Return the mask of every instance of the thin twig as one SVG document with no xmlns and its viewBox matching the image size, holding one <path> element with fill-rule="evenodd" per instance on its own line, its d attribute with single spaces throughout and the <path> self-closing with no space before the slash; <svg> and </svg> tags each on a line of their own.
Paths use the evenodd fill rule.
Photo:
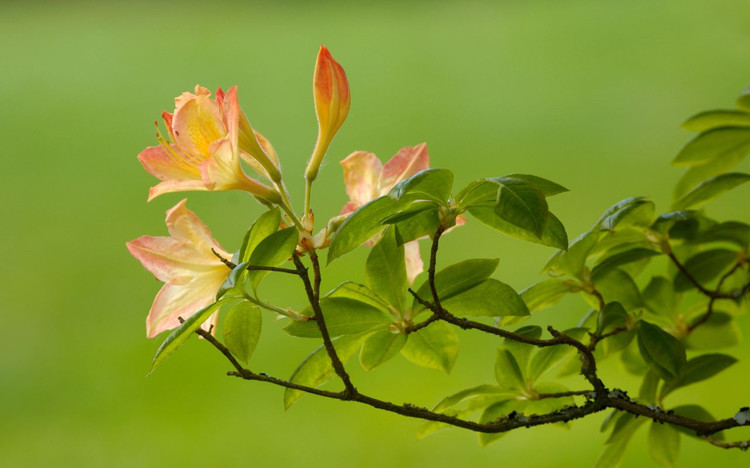
<svg viewBox="0 0 750 468">
<path fill-rule="evenodd" d="M 711 316 L 712 317 L 714 304 L 717 298 L 716 296 L 711 296 L 708 303 L 706 312 L 694 322 L 688 326 L 688 333 L 691 333 L 694 329 L 708 321 Z M 719 293 L 725 281 L 740 267 L 740 263 L 738 262 L 728 271 L 721 277 L 717 285 L 715 292 Z"/>
</svg>

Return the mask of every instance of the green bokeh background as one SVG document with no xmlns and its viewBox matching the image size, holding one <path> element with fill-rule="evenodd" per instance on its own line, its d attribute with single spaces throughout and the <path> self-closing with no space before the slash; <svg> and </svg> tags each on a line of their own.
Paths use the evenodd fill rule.
<svg viewBox="0 0 750 468">
<path fill-rule="evenodd" d="M 453 429 L 416 441 L 418 423 L 357 405 L 306 397 L 284 413 L 279 388 L 224 377 L 228 364 L 204 343 L 194 339 L 150 377 L 145 376 L 159 341 L 145 339 L 144 319 L 159 284 L 127 253 L 124 243 L 143 234 L 164 235 L 163 213 L 185 195 L 172 193 L 146 204 L 147 188 L 155 183 L 135 159 L 140 149 L 155 144 L 153 123 L 162 109 L 172 110 L 172 98 L 199 83 L 212 88 L 239 85 L 240 102 L 253 123 L 275 144 L 297 203 L 301 200 L 303 169 L 317 134 L 310 88 L 318 44 L 326 44 L 348 72 L 353 98 L 350 116 L 330 150 L 313 197 L 319 221 L 337 213 L 346 200 L 338 161 L 353 150 L 366 149 L 388 159 L 399 147 L 428 141 L 433 166 L 454 169 L 458 186 L 479 177 L 523 171 L 554 179 L 573 190 L 552 200 L 571 237 L 586 229 L 604 208 L 627 195 L 648 195 L 665 211 L 678 173 L 668 162 L 689 136 L 678 124 L 695 111 L 726 106 L 750 83 L 750 4 L 744 0 L 636 1 L 519 1 L 461 2 L 122 3 L 4 2 L 0 5 L 0 119 L 3 153 L 0 331 L 0 466 L 364 466 L 591 466 L 605 438 L 597 429 L 603 415 L 573 424 L 571 430 L 550 427 L 514 432 L 498 443 L 480 449 L 474 434 Z M 400 358 L 368 375 L 351 363 L 353 377 L 364 391 L 430 407 L 448 393 L 492 380 L 493 339 L 463 333 L 458 363 L 450 376 L 414 367 Z M 535 280 L 551 249 L 506 239 L 474 223 L 446 236 L 441 263 L 479 256 L 498 256 L 502 264 L 496 276 L 521 290 Z M 206 221 L 223 247 L 233 250 L 260 207 L 240 193 L 188 194 L 189 206 Z M 744 360 L 712 381 L 675 394 L 674 403 L 698 402 L 723 418 L 748 403 L 748 362 Z M 286 377 L 317 343 L 286 337 L 268 315 L 252 369 Z M 748 455 L 683 438 L 682 466 L 747 466 Z M 748 220 L 748 188 L 742 187 L 710 207 L 716 215 Z M 346 279 L 362 279 L 363 248 L 328 270 L 324 289 Z M 535 322 L 572 326 L 585 305 L 575 299 L 536 316 Z M 294 281 L 266 281 L 264 293 L 299 308 L 304 300 Z M 624 466 L 650 466 L 643 430 L 629 449 Z M 603 371 L 608 380 L 631 391 L 637 385 L 613 363 Z M 748 355 L 747 343 L 730 351 L 742 358 Z M 750 329 L 748 317 L 740 318 L 742 328 Z"/>
</svg>

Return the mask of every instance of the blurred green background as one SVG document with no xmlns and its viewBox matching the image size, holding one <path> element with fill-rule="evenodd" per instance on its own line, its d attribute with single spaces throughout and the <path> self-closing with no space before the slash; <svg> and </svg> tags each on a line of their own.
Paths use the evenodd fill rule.
<svg viewBox="0 0 750 468">
<path fill-rule="evenodd" d="M 666 211 L 678 173 L 668 162 L 690 135 L 678 126 L 690 114 L 713 107 L 727 107 L 750 82 L 750 5 L 746 0 L 632 1 L 403 2 L 122 3 L 6 2 L 0 3 L 0 127 L 3 137 L 1 284 L 0 466 L 436 466 L 591 466 L 606 438 L 597 431 L 603 415 L 573 424 L 571 431 L 550 427 L 515 432 L 483 450 L 469 431 L 450 430 L 416 441 L 417 422 L 356 405 L 306 397 L 284 413 L 279 388 L 224 377 L 229 365 L 210 347 L 195 338 L 148 379 L 146 373 L 160 340 L 147 341 L 143 321 L 160 284 L 127 253 L 124 242 L 145 234 L 164 235 L 163 212 L 185 196 L 173 193 L 146 204 L 147 188 L 155 183 L 135 159 L 142 148 L 155 144 L 153 122 L 163 109 L 172 110 L 174 97 L 200 83 L 213 89 L 238 85 L 241 104 L 256 128 L 270 138 L 281 156 L 288 183 L 299 203 L 303 185 L 302 172 L 317 134 L 310 86 L 318 44 L 326 44 L 348 72 L 353 97 L 350 115 L 330 151 L 313 197 L 319 221 L 337 213 L 346 200 L 338 161 L 355 149 L 370 150 L 386 160 L 400 147 L 428 141 L 433 166 L 454 169 L 458 186 L 478 177 L 524 172 L 551 178 L 573 190 L 552 200 L 571 237 L 585 230 L 608 205 L 629 195 L 649 195 Z M 492 380 L 495 340 L 463 333 L 458 363 L 450 376 L 417 368 L 399 358 L 369 375 L 351 363 L 352 376 L 364 391 L 431 407 L 445 394 Z M 506 239 L 475 223 L 446 236 L 441 263 L 484 255 L 502 259 L 498 277 L 521 290 L 535 280 L 551 249 Z M 261 207 L 239 193 L 190 194 L 188 205 L 208 223 L 222 246 L 232 251 Z M 749 363 L 745 359 L 710 382 L 676 394 L 673 403 L 696 402 L 724 418 L 748 403 Z M 317 343 L 287 337 L 268 315 L 252 369 L 286 377 Z M 723 450 L 683 437 L 682 466 L 747 466 L 749 454 Z M 714 215 L 748 220 L 748 189 L 744 186 L 711 206 Z M 345 279 L 361 280 L 362 248 L 327 271 L 325 289 Z M 573 326 L 585 306 L 578 299 L 540 313 L 535 322 Z M 299 308 L 304 300 L 294 282 L 282 280 L 265 282 L 265 294 Z M 643 430 L 630 447 L 624 466 L 650 466 Z M 612 363 L 603 373 L 610 383 L 632 390 L 637 384 Z M 747 343 L 731 353 L 747 358 Z M 739 324 L 750 330 L 747 316 Z"/>
</svg>

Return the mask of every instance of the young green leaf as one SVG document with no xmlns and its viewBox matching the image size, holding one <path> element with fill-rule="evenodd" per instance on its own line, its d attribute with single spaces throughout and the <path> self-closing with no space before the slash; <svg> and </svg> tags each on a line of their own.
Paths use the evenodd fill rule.
<svg viewBox="0 0 750 468">
<path fill-rule="evenodd" d="M 509 222 L 500 217 L 495 211 L 493 207 L 477 206 L 472 206 L 468 208 L 468 212 L 480 221 L 487 226 L 511 237 L 552 247 L 563 250 L 567 249 L 568 241 L 567 235 L 564 227 L 558 218 L 549 212 L 540 237 L 534 231 L 530 231 Z"/>
<path fill-rule="evenodd" d="M 327 293 L 325 297 L 330 298 L 339 297 L 344 298 L 348 298 L 371 305 L 384 311 L 389 311 L 389 304 L 383 300 L 372 291 L 367 286 L 356 283 L 350 281 L 346 281 L 338 285 L 334 289 Z"/>
<path fill-rule="evenodd" d="M 641 321 L 638 329 L 637 336 L 638 347 L 641 355 L 650 368 L 659 374 L 659 376 L 666 380 L 674 378 L 680 375 L 686 363 L 686 359 L 685 350 L 682 344 L 674 337 L 660 328 L 645 321 Z"/>
<path fill-rule="evenodd" d="M 496 353 L 495 368 L 495 373 L 496 379 L 500 387 L 507 390 L 516 391 L 522 391 L 526 389 L 526 381 L 518 364 L 511 352 L 506 349 L 498 348 Z"/>
<path fill-rule="evenodd" d="M 247 301 L 242 301 L 232 307 L 229 311 L 223 323 L 223 332 L 226 345 L 230 352 L 244 363 L 248 363 L 257 345 L 261 331 L 262 321 L 262 315 L 260 309 L 256 306 Z"/>
<path fill-rule="evenodd" d="M 537 187 L 544 195 L 546 197 L 552 196 L 569 191 L 570 190 L 556 183 L 544 178 L 527 174 L 510 174 L 504 177 L 519 179 L 530 183 Z"/>
<path fill-rule="evenodd" d="M 651 258 L 661 253 L 649 248 L 636 247 L 631 249 L 623 251 L 610 255 L 604 254 L 604 258 L 597 263 L 591 271 L 591 275 L 594 280 L 605 273 L 621 266 Z"/>
<path fill-rule="evenodd" d="M 750 127 L 750 114 L 742 111 L 724 110 L 713 110 L 699 113 L 691 117 L 681 125 L 683 129 L 698 132 L 702 132 L 716 128 L 723 127 Z"/>
<path fill-rule="evenodd" d="M 612 302 L 617 301 L 624 307 L 626 311 L 631 311 L 639 308 L 643 306 L 643 302 L 638 287 L 632 277 L 625 272 L 619 269 L 604 271 L 595 278 L 594 285 L 604 298 L 606 302 Z M 594 298 L 592 301 L 594 306 L 598 308 L 598 301 Z M 588 298 L 590 296 L 583 296 Z"/>
<path fill-rule="evenodd" d="M 497 201 L 498 194 L 500 187 L 495 183 L 486 179 L 479 179 L 471 183 L 460 192 L 456 197 L 458 206 L 463 209 L 467 209 L 471 207 L 493 207 Z"/>
<path fill-rule="evenodd" d="M 529 310 L 517 292 L 508 285 L 497 280 L 490 278 L 475 286 L 441 301 L 441 305 L 455 315 L 460 316 L 522 316 L 529 315 Z"/>
<path fill-rule="evenodd" d="M 537 238 L 541 239 L 543 231 L 549 212 L 547 203 L 544 195 L 538 187 L 523 180 L 509 177 L 500 177 L 491 179 L 500 186 L 497 202 L 494 208 L 495 213 L 503 220 L 523 230 L 534 234 Z"/>
<path fill-rule="evenodd" d="M 653 220 L 655 205 L 653 202 L 637 197 L 632 203 L 628 203 L 616 211 L 602 219 L 599 225 L 599 229 L 612 232 L 632 226 L 648 226 Z"/>
<path fill-rule="evenodd" d="M 719 373 L 733 364 L 737 362 L 737 359 L 731 356 L 723 354 L 706 354 L 688 360 L 681 374 L 671 379 L 666 380 L 661 390 L 662 398 L 677 389 L 705 380 Z"/>
<path fill-rule="evenodd" d="M 397 245 L 394 230 L 390 228 L 372 249 L 366 261 L 365 274 L 367 284 L 372 291 L 391 305 L 399 312 L 404 311 L 406 307 L 406 296 L 409 285 L 407 279 L 404 258 L 404 248 Z"/>
<path fill-rule="evenodd" d="M 367 241 L 383 229 L 382 221 L 388 217 L 400 212 L 404 207 L 404 203 L 388 196 L 382 196 L 364 205 L 347 217 L 336 232 L 330 246 L 327 261 L 330 265 L 333 260 L 350 251 Z"/>
<path fill-rule="evenodd" d="M 436 273 L 435 278 L 435 286 L 441 301 L 446 300 L 456 295 L 475 287 L 489 278 L 498 266 L 499 259 L 470 259 L 449 266 Z M 429 280 L 430 279 L 426 279 L 417 291 L 417 295 L 424 300 L 433 300 Z M 412 308 L 415 313 L 425 309 L 415 298 L 412 304 Z"/>
<path fill-rule="evenodd" d="M 551 306 L 561 300 L 566 294 L 579 291 L 580 287 L 569 281 L 557 278 L 548 278 L 522 291 L 520 295 L 531 313 Z"/>
<path fill-rule="evenodd" d="M 407 242 L 426 236 L 430 237 L 434 235 L 440 225 L 440 221 L 437 206 L 433 205 L 433 209 L 425 210 L 408 219 L 395 224 L 395 231 L 396 243 L 400 246 Z"/>
<path fill-rule="evenodd" d="M 460 404 L 461 403 L 474 398 L 489 395 L 496 396 L 503 399 L 510 399 L 517 395 L 517 392 L 509 392 L 496 385 L 490 385 L 484 384 L 458 392 L 443 399 L 434 409 L 434 411 L 442 411 Z"/>
<path fill-rule="evenodd" d="M 277 206 L 261 215 L 252 225 L 245 235 L 242 246 L 240 250 L 239 259 L 238 263 L 248 262 L 255 249 L 262 240 L 278 230 L 281 218 L 280 210 Z"/>
<path fill-rule="evenodd" d="M 155 370 L 155 368 L 170 356 L 186 342 L 190 337 L 222 304 L 230 299 L 225 298 L 205 307 L 188 318 L 178 327 L 171 331 L 167 337 L 162 343 L 158 349 L 153 359 L 149 375 Z"/>
<path fill-rule="evenodd" d="M 708 320 L 693 330 L 685 342 L 686 347 L 693 349 L 714 349 L 725 348 L 737 345 L 741 340 L 742 332 L 735 319 L 725 312 L 714 311 L 708 319 Z"/>
<path fill-rule="evenodd" d="M 360 363 L 365 370 L 369 371 L 389 360 L 401 351 L 407 341 L 407 336 L 401 333 L 395 334 L 388 330 L 382 330 L 371 334 L 366 339 L 363 344 L 360 356 Z"/>
<path fill-rule="evenodd" d="M 607 441 L 604 449 L 594 464 L 594 468 L 618 468 L 621 464 L 627 447 L 632 437 L 642 424 L 646 422 L 646 418 L 640 418 L 636 419 L 633 415 L 626 413 L 620 413 L 615 422 L 613 431 Z"/>
<path fill-rule="evenodd" d="M 708 179 L 727 172 L 741 162 L 744 158 L 746 154 L 738 153 L 733 153 L 728 155 L 717 157 L 701 165 L 688 168 L 683 174 L 675 185 L 673 192 L 673 199 L 678 200 L 702 182 Z"/>
<path fill-rule="evenodd" d="M 699 244 L 713 242 L 728 242 L 742 248 L 747 248 L 750 243 L 750 225 L 741 222 L 733 221 L 730 221 L 716 224 L 699 233 L 695 238 L 691 240 L 691 243 Z"/>
<path fill-rule="evenodd" d="M 622 212 L 627 213 L 634 207 L 641 205 L 647 201 L 645 197 L 640 196 L 626 198 L 620 201 L 611 206 L 601 214 L 593 226 L 592 230 L 602 229 L 602 225 L 612 226 L 617 225 L 616 221 L 619 217 L 618 213 Z"/>
<path fill-rule="evenodd" d="M 458 337 L 454 329 L 449 325 L 443 322 L 436 322 L 409 335 L 406 345 L 401 350 L 401 354 L 408 360 L 422 367 L 449 373 L 455 363 L 459 346 Z"/>
<path fill-rule="evenodd" d="M 219 288 L 216 295 L 216 300 L 218 300 L 225 295 L 236 288 L 241 296 L 244 289 L 244 281 L 247 275 L 247 268 L 250 262 L 244 262 L 235 266 L 232 270 L 229 275 Z"/>
<path fill-rule="evenodd" d="M 619 302 L 609 302 L 604 307 L 599 314 L 597 325 L 597 333 L 603 334 L 604 333 L 610 332 L 616 328 L 625 326 L 628 318 L 627 313 Z"/>
<path fill-rule="evenodd" d="M 694 166 L 702 164 L 711 160 L 717 157 L 726 157 L 730 156 L 734 153 L 745 154 L 750 150 L 750 128 L 744 127 L 723 127 L 709 130 L 698 135 L 687 143 L 673 160 L 672 164 L 676 166 Z"/>
<path fill-rule="evenodd" d="M 497 420 L 502 417 L 506 417 L 513 412 L 522 412 L 525 408 L 528 401 L 524 401 L 512 399 L 495 403 L 485 409 L 480 417 L 479 422 L 484 423 Z M 501 433 L 479 433 L 478 436 L 480 445 L 483 447 L 490 443 L 498 440 L 507 434 L 507 432 L 503 432 Z"/>
<path fill-rule="evenodd" d="M 711 178 L 702 182 L 679 199 L 673 203 L 673 209 L 680 210 L 695 207 L 707 202 L 723 193 L 749 181 L 750 181 L 750 174 L 742 173 L 726 173 Z"/>
<path fill-rule="evenodd" d="M 643 400 L 649 403 L 656 403 L 658 386 L 661 380 L 657 373 L 650 368 L 644 375 L 639 391 L 639 399 Z"/>
<path fill-rule="evenodd" d="M 671 281 L 666 278 L 659 276 L 654 276 L 643 291 L 642 296 L 644 302 L 647 308 L 654 314 L 658 316 L 669 317 L 674 317 L 677 313 L 677 298 Z"/>
<path fill-rule="evenodd" d="M 257 266 L 264 266 L 277 267 L 289 259 L 293 253 L 298 241 L 298 234 L 296 228 L 291 227 L 273 233 L 259 242 L 257 246 L 250 257 L 250 265 Z M 261 270 L 248 271 L 248 279 L 254 291 L 256 290 L 259 284 L 270 272 Z"/>
<path fill-rule="evenodd" d="M 331 360 L 324 346 L 321 345 L 302 362 L 295 370 L 290 379 L 293 383 L 310 387 L 318 387 L 332 378 L 334 374 L 334 370 L 332 366 Z M 334 348 L 341 361 L 345 363 L 359 350 L 365 335 L 350 335 L 340 337 L 332 340 Z M 304 392 L 295 389 L 287 388 L 284 394 L 284 405 L 285 409 L 289 409 L 293 403 L 303 396 Z"/>
<path fill-rule="evenodd" d="M 435 203 L 425 201 L 423 202 L 418 202 L 414 203 L 404 210 L 389 216 L 388 216 L 382 220 L 382 224 L 394 224 L 402 222 L 411 218 L 425 211 L 437 210 Z"/>
<path fill-rule="evenodd" d="M 393 320 L 380 309 L 367 303 L 344 297 L 325 297 L 320 300 L 320 306 L 324 316 L 326 325 L 330 336 L 348 335 L 387 329 Z M 319 326 L 316 321 L 311 319 L 306 321 L 292 321 L 284 330 L 292 336 L 311 338 L 317 338 L 321 337 Z"/>
<path fill-rule="evenodd" d="M 736 106 L 741 110 L 750 111 L 750 88 L 746 88 L 743 92 L 736 100 Z"/>
<path fill-rule="evenodd" d="M 738 253 L 727 249 L 713 249 L 701 252 L 689 258 L 684 264 L 685 268 L 697 282 L 705 286 L 709 282 L 731 267 L 738 259 Z M 695 287 L 691 280 L 680 271 L 674 278 L 674 289 L 679 292 L 686 291 Z"/>
<path fill-rule="evenodd" d="M 404 198 L 412 200 L 430 200 L 442 205 L 447 205 L 450 194 L 453 181 L 453 174 L 450 170 L 444 169 L 431 168 L 423 170 L 419 172 L 411 177 L 400 182 L 389 192 L 388 196 L 395 199 L 400 200 Z"/>
<path fill-rule="evenodd" d="M 517 362 L 522 375 L 526 375 L 528 366 L 529 358 L 532 351 L 536 349 L 533 345 L 528 344 L 506 338 L 504 338 L 500 348 L 505 349 L 511 352 Z M 541 335 L 541 328 L 537 326 L 524 326 L 514 331 L 515 334 L 534 339 L 539 339 Z"/>
<path fill-rule="evenodd" d="M 648 436 L 648 444 L 651 457 L 660 465 L 671 468 L 677 466 L 676 463 L 679 455 L 680 447 L 680 433 L 670 425 L 652 421 Z"/>
<path fill-rule="evenodd" d="M 594 231 L 590 231 L 581 235 L 572 242 L 566 251 L 561 250 L 554 254 L 552 258 L 547 263 L 543 270 L 545 272 L 552 272 L 558 274 L 564 274 L 576 278 L 581 278 L 588 257 L 599 238 L 599 234 Z"/>
</svg>

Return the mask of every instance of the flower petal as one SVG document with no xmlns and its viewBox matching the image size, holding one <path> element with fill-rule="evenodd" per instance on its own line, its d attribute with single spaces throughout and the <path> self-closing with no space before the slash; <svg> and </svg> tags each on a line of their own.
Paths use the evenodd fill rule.
<svg viewBox="0 0 750 468">
<path fill-rule="evenodd" d="M 182 284 L 176 284 L 168 283 L 164 285 L 155 298 L 146 321 L 147 331 L 147 337 L 152 338 L 164 331 L 175 328 L 180 325 L 178 317 L 186 319 L 213 302 L 219 287 L 229 274 L 229 270 L 224 267 L 224 271 L 217 268 L 216 273 L 192 277 L 193 281 Z"/>
<path fill-rule="evenodd" d="M 340 162 L 344 170 L 344 177 L 346 188 L 346 192 L 351 202 L 346 207 L 354 208 L 351 211 L 355 210 L 361 206 L 376 198 L 380 195 L 378 191 L 378 183 L 383 169 L 383 165 L 373 153 L 362 151 L 356 151 L 348 156 Z"/>
<path fill-rule="evenodd" d="M 425 142 L 412 147 L 405 147 L 399 150 L 397 154 L 384 165 L 380 182 L 380 195 L 386 194 L 399 182 L 410 177 L 420 171 L 429 168 L 429 156 Z"/>
<path fill-rule="evenodd" d="M 177 278 L 185 277 L 223 265 L 214 255 L 209 256 L 203 251 L 197 249 L 194 245 L 169 237 L 142 236 L 142 237 L 126 243 L 127 248 L 136 259 L 159 280 L 165 282 L 170 281 L 175 282 Z"/>
<path fill-rule="evenodd" d="M 420 253 L 418 241 L 414 240 L 404 244 L 405 261 L 406 267 L 407 278 L 410 285 L 413 285 L 415 279 L 420 273 L 424 271 L 424 265 Z"/>
<path fill-rule="evenodd" d="M 163 194 L 168 193 L 187 191 L 204 191 L 208 190 L 202 180 L 166 180 L 150 188 L 147 201 L 151 201 L 155 198 Z"/>
<path fill-rule="evenodd" d="M 171 236 L 177 240 L 189 244 L 194 247 L 196 253 L 204 257 L 220 264 L 219 260 L 215 258 L 211 251 L 212 248 L 226 258 L 232 256 L 224 251 L 212 235 L 209 228 L 200 219 L 197 215 L 186 207 L 186 199 L 183 199 L 172 208 L 166 212 L 166 225 Z"/>
<path fill-rule="evenodd" d="M 171 146 L 170 150 L 174 151 L 174 155 L 170 155 L 165 147 L 160 145 L 145 148 L 137 157 L 147 172 L 161 180 L 200 180 L 199 175 L 192 171 L 188 165 L 179 163 L 184 156 L 175 146 Z"/>
<path fill-rule="evenodd" d="M 215 141 L 226 136 L 227 131 L 222 120 L 218 104 L 209 97 L 210 93 L 204 88 L 196 88 L 197 94 L 185 93 L 176 100 L 177 106 L 172 119 L 173 134 L 177 144 L 187 153 L 194 155 L 202 155 L 205 159 L 209 154 L 209 146 Z"/>
</svg>

